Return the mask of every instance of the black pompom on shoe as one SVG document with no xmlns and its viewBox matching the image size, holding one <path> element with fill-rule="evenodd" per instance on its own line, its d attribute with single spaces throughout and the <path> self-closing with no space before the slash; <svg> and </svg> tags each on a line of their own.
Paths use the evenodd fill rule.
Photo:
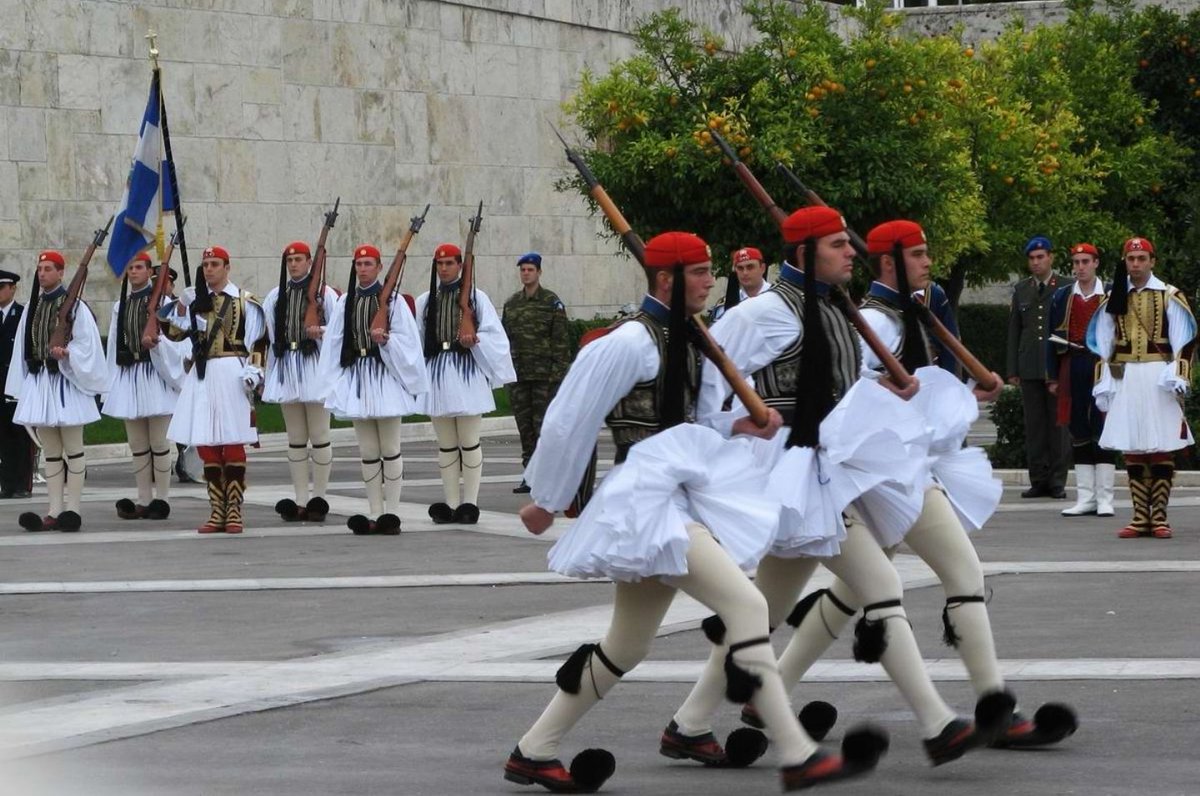
<svg viewBox="0 0 1200 796">
<path fill-rule="evenodd" d="M 428 515 L 435 524 L 448 524 L 455 521 L 455 511 L 447 504 L 443 502 L 439 502 L 431 505 L 428 510 Z"/>
<path fill-rule="evenodd" d="M 164 520 L 169 517 L 171 509 L 167 501 L 160 499 L 153 499 L 146 507 L 144 518 L 151 520 Z"/>
<path fill-rule="evenodd" d="M 471 503 L 463 503 L 456 508 L 453 515 L 453 522 L 460 524 L 467 524 L 472 525 L 478 522 L 480 512 L 477 506 Z"/>
<path fill-rule="evenodd" d="M 79 531 L 82 525 L 82 519 L 80 515 L 73 511 L 68 510 L 62 512 L 57 519 L 58 529 L 63 532 L 75 532 Z"/>
<path fill-rule="evenodd" d="M 364 515 L 356 514 L 349 517 L 347 521 L 347 527 L 356 535 L 370 535 L 373 530 L 373 523 Z"/>
<path fill-rule="evenodd" d="M 375 533 L 382 535 L 399 535 L 401 532 L 401 520 L 397 515 L 390 513 L 385 513 L 380 515 L 375 524 Z"/>
<path fill-rule="evenodd" d="M 126 498 L 122 498 L 116 502 L 115 506 L 118 517 L 123 520 L 134 520 L 141 519 L 144 515 L 144 509 L 135 504 L 133 500 Z"/>
<path fill-rule="evenodd" d="M 570 763 L 569 772 L 576 785 L 581 792 L 589 793 L 597 791 L 612 775 L 615 771 L 615 758 L 609 751 L 602 749 L 584 749 Z"/>
<path fill-rule="evenodd" d="M 24 530 L 32 532 L 47 530 L 43 522 L 43 518 L 33 512 L 24 512 L 19 515 L 18 523 Z"/>
<path fill-rule="evenodd" d="M 832 704 L 817 699 L 805 705 L 798 714 L 798 719 L 802 727 L 813 740 L 819 742 L 825 739 L 836 722 L 838 717 L 838 711 Z"/>
<path fill-rule="evenodd" d="M 307 503 L 305 507 L 305 512 L 307 516 L 307 520 L 311 522 L 324 522 L 328 514 L 330 508 L 328 503 L 323 497 L 313 497 Z"/>
<path fill-rule="evenodd" d="M 299 516 L 301 511 L 299 505 L 293 500 L 289 498 L 285 498 L 278 501 L 275 505 L 274 509 L 281 517 L 284 521 L 289 522 L 298 521 L 303 518 Z"/>
<path fill-rule="evenodd" d="M 1079 725 L 1076 713 L 1070 706 L 1059 703 L 1047 703 L 1038 709 L 1031 720 L 1019 712 L 1013 713 L 1013 720 L 1009 728 L 992 742 L 992 747 L 1006 749 L 1025 749 L 1049 746 L 1060 742 L 1074 733 Z"/>
<path fill-rule="evenodd" d="M 747 768 L 764 755 L 770 745 L 765 734 L 759 730 L 746 727 L 733 730 L 726 740 L 724 748 L 726 757 L 725 766 L 731 768 Z"/>
</svg>

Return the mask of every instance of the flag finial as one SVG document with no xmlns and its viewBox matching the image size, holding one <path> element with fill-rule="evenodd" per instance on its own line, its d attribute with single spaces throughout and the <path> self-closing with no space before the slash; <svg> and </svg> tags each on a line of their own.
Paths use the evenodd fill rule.
<svg viewBox="0 0 1200 796">
<path fill-rule="evenodd" d="M 159 51 L 156 45 L 157 34 L 152 27 L 144 37 L 150 44 L 149 55 L 155 69 L 159 69 L 158 59 Z"/>
</svg>

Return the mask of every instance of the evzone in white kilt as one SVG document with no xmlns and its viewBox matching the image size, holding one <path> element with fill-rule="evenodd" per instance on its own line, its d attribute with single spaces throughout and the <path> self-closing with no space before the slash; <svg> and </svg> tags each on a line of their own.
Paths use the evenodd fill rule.
<svg viewBox="0 0 1200 796">
<path fill-rule="evenodd" d="M 267 294 L 262 305 L 268 333 L 267 364 L 264 379 L 262 401 L 280 405 L 288 441 L 287 457 L 295 498 L 280 500 L 274 507 L 285 521 L 323 521 L 329 509 L 326 494 L 333 458 L 328 411 L 323 404 L 329 386 L 319 379 L 320 340 L 310 339 L 304 325 L 311 275 L 298 280 L 285 279 L 284 328 L 277 328 L 276 318 L 280 287 L 275 285 Z M 320 293 L 321 315 L 327 327 L 339 296 L 334 288 L 324 285 Z M 293 244 L 285 252 L 286 257 L 298 244 Z"/>
<path fill-rule="evenodd" d="M 1132 521 L 1118 532 L 1119 538 L 1154 537 L 1166 540 L 1174 535 L 1166 515 L 1174 477 L 1174 452 L 1193 444 L 1195 439 L 1183 413 L 1183 402 L 1191 388 L 1191 367 L 1198 325 L 1186 299 L 1180 291 L 1151 273 L 1144 287 L 1136 288 L 1121 268 L 1117 278 L 1127 280 L 1127 312 L 1117 316 L 1111 310 L 1112 292 L 1092 317 L 1086 338 L 1088 347 L 1102 358 L 1093 392 L 1097 407 L 1107 413 L 1099 444 L 1102 448 L 1123 451 L 1133 507 Z M 1125 252 L 1149 252 L 1152 264 L 1153 246 L 1146 239 L 1134 238 L 1125 243 Z"/>
<path fill-rule="evenodd" d="M 478 497 L 482 474 L 483 456 L 480 440 L 481 416 L 496 409 L 492 390 L 516 380 L 507 334 L 489 297 L 477 288 L 472 291 L 471 299 L 477 331 L 475 345 L 466 348 L 457 340 L 461 313 L 458 301 L 461 279 L 438 285 L 432 306 L 428 290 L 415 300 L 416 321 L 428 373 L 429 390 L 420 397 L 420 411 L 431 418 L 439 446 L 438 463 L 443 485 L 444 501 L 431 505 L 429 515 L 438 524 L 453 522 L 472 524 L 478 520 Z M 426 324 L 434 326 L 431 336 Z M 428 318 L 433 309 L 434 319 Z"/>
<path fill-rule="evenodd" d="M 815 282 L 819 322 L 829 346 L 831 371 L 822 383 L 801 386 L 806 390 L 832 390 L 839 402 L 819 424 L 819 446 L 787 446 L 788 427 L 763 452 L 763 464 L 772 470 L 766 488 L 783 506 L 779 528 L 769 554 L 759 564 L 755 584 L 767 600 L 772 628 L 787 622 L 797 628 L 824 592 L 797 600 L 819 563 L 852 585 L 865 606 L 856 634 L 855 656 L 861 661 L 880 662 L 916 714 L 930 756 L 964 752 L 973 724 L 957 716 L 933 687 L 903 607 L 901 579 L 877 540 L 851 505 L 871 490 L 886 489 L 908 505 L 909 525 L 921 511 L 921 492 L 928 479 L 927 428 L 917 411 L 884 387 L 861 377 L 860 338 L 834 300 L 835 286 Z M 711 331 L 741 373 L 753 378 L 758 394 L 785 413 L 786 423 L 797 393 L 803 345 L 811 327 L 805 312 L 804 273 L 786 262 L 772 288 L 728 310 Z M 725 649 L 715 644 L 700 679 L 673 719 L 686 734 L 710 732 L 725 676 L 721 662 Z M 700 398 L 700 421 L 718 427 L 729 422 L 730 413 L 722 410 L 731 390 L 707 367 Z M 844 222 L 835 210 L 804 208 L 792 218 L 812 216 L 824 235 L 844 234 Z M 799 680 L 799 673 L 780 668 L 785 688 L 789 689 Z"/>
<path fill-rule="evenodd" d="M 118 516 L 124 519 L 166 519 L 170 514 L 169 498 L 172 450 L 167 437 L 167 429 L 175 409 L 184 375 L 184 360 L 189 350 L 188 343 L 173 341 L 160 332 L 156 345 L 147 350 L 141 340 L 147 317 L 153 284 L 149 283 L 140 289 L 129 291 L 123 303 L 119 301 L 113 305 L 107 337 L 107 363 L 110 379 L 103 399 L 102 412 L 108 416 L 123 419 L 130 448 L 137 491 L 137 499 L 122 498 L 116 505 Z M 120 317 L 124 305 L 125 318 Z"/>
<path fill-rule="evenodd" d="M 325 388 L 325 406 L 337 419 L 353 421 L 361 456 L 362 475 L 366 490 L 370 517 L 354 514 L 347 523 L 357 534 L 390 534 L 400 532 L 399 511 L 403 472 L 401 452 L 401 425 L 403 416 L 419 412 L 420 400 L 430 387 L 415 320 L 403 298 L 397 293 L 388 306 L 387 343 L 377 345 L 371 337 L 371 327 L 383 287 L 375 281 L 339 298 L 330 313 L 322 344 L 317 379 Z M 347 317 L 353 326 L 347 330 Z"/>
<path fill-rule="evenodd" d="M 694 416 L 699 380 L 700 356 L 690 340 L 671 339 L 671 328 L 684 329 L 684 306 L 667 307 L 672 282 L 650 268 L 673 268 L 673 280 L 688 280 L 684 289 L 695 301 L 697 279 L 712 284 L 708 246 L 688 233 L 665 233 L 647 242 L 644 255 L 658 295 L 646 295 L 639 311 L 581 350 L 546 413 L 537 447 L 525 473 L 533 503 L 521 515 L 536 534 L 552 513 L 569 507 L 590 461 L 600 426 L 607 421 L 617 445 L 617 461 L 584 510 L 548 553 L 551 569 L 579 577 L 613 577 L 617 588 L 612 622 L 603 642 L 581 646 L 557 672 L 558 691 L 539 719 L 521 739 L 505 767 L 506 779 L 553 788 L 594 791 L 612 771 L 611 756 L 602 774 L 580 779 L 597 765 L 585 751 L 572 762 L 570 772 L 556 759 L 563 735 L 632 668 L 642 660 L 677 590 L 685 592 L 718 614 L 720 641 L 726 645 L 719 691 L 735 701 L 752 703 L 770 733 L 785 791 L 868 772 L 879 755 L 873 742 L 871 759 L 853 763 L 827 755 L 803 732 L 782 689 L 769 641 L 767 606 L 743 570 L 770 545 L 779 516 L 778 503 L 760 489 L 765 470 L 756 466 L 745 442 L 725 441 L 727 435 L 686 421 Z M 728 765 L 732 759 L 708 732 L 695 739 L 673 723 L 663 732 L 663 754 L 683 758 L 698 744 L 714 765 Z M 669 363 L 686 361 L 685 384 L 668 383 Z M 663 414 L 680 396 L 672 391 L 683 391 L 682 418 L 669 419 Z M 756 743 L 732 765 L 748 765 L 766 748 Z M 718 633 L 718 622 L 705 622 L 706 632 Z"/>
<path fill-rule="evenodd" d="M 12 422 L 35 429 L 44 455 L 49 507 L 45 518 L 28 511 L 18 517 L 20 526 L 30 531 L 49 530 L 78 531 L 82 523 L 80 511 L 85 465 L 83 426 L 99 419 L 95 398 L 107 387 L 108 370 L 95 317 L 89 306 L 81 299 L 76 307 L 71 326 L 72 332 L 65 359 L 54 360 L 49 351 L 49 338 L 56 325 L 56 315 L 66 296 L 66 288 L 60 285 L 48 293 L 40 293 L 36 307 L 27 307 L 19 322 L 4 391 L 18 402 Z M 34 325 L 27 334 L 27 324 Z"/>
</svg>

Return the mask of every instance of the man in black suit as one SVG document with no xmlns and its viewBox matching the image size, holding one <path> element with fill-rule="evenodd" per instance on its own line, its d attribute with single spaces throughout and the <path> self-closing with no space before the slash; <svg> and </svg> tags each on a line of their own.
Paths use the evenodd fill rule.
<svg viewBox="0 0 1200 796">
<path fill-rule="evenodd" d="M 1037 235 L 1026 244 L 1025 251 L 1031 276 L 1016 283 L 1013 293 L 1008 330 L 1007 369 L 1010 384 L 1021 387 L 1024 415 L 1026 457 L 1031 487 L 1022 493 L 1023 498 L 1049 497 L 1064 500 L 1066 478 L 1070 448 L 1065 427 L 1057 425 L 1057 398 L 1048 391 L 1046 367 L 1046 342 L 1051 303 L 1056 289 L 1073 286 L 1073 280 L 1053 273 L 1053 253 L 1050 239 Z"/>
<path fill-rule="evenodd" d="M 31 440 L 25 428 L 12 423 L 17 401 L 7 396 L 0 396 L 0 499 L 25 498 L 31 495 L 33 464 Z M 6 382 L 16 334 L 24 306 L 15 301 L 16 285 L 20 280 L 19 275 L 0 269 L 0 386 Z"/>
</svg>

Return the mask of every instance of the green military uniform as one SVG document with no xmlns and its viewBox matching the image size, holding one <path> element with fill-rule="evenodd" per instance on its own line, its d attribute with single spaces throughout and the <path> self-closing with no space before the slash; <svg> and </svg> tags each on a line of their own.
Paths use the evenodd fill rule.
<svg viewBox="0 0 1200 796">
<path fill-rule="evenodd" d="M 566 373 L 572 358 L 572 348 L 564 305 L 555 293 L 540 286 L 532 296 L 527 296 L 524 290 L 519 290 L 507 299 L 503 307 L 502 322 L 509 339 L 517 381 L 507 385 L 511 406 L 517 423 L 521 441 L 523 464 L 528 464 L 535 448 L 545 412 Z"/>
<path fill-rule="evenodd" d="M 1046 384 L 1046 339 L 1049 332 L 1050 306 L 1057 288 L 1072 286 L 1074 280 L 1051 273 L 1045 283 L 1040 283 L 1032 276 L 1019 281 L 1014 288 L 1010 310 L 1007 350 L 1007 377 L 1019 377 L 1024 408 L 1026 457 L 1031 487 L 1051 492 L 1062 489 L 1066 482 L 1069 448 L 1065 427 L 1057 426 L 1057 398 L 1049 393 Z"/>
</svg>

